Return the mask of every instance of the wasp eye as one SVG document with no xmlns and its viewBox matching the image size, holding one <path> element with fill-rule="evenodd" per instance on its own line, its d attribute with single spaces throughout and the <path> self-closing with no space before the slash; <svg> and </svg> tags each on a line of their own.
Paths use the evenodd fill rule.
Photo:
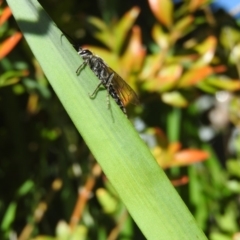
<svg viewBox="0 0 240 240">
<path fill-rule="evenodd" d="M 79 51 L 81 55 L 86 55 L 84 54 L 88 55 L 91 55 L 91 52 L 89 50 L 85 49 L 79 48 Z"/>
</svg>

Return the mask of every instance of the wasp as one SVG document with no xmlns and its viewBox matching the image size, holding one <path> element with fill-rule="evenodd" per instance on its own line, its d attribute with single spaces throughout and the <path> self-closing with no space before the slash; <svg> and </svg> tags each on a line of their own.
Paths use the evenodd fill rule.
<svg viewBox="0 0 240 240">
<path fill-rule="evenodd" d="M 113 98 L 125 115 L 127 115 L 126 109 L 125 107 L 128 102 L 130 102 L 136 105 L 140 103 L 137 96 L 133 89 L 129 85 L 112 69 L 99 57 L 93 54 L 90 50 L 79 47 L 78 50 L 78 54 L 83 58 L 84 62 L 80 65 L 76 71 L 77 75 L 79 75 L 81 71 L 87 64 L 100 81 L 96 88 L 90 96 L 90 98 L 94 98 L 102 85 L 106 88 L 107 92 L 107 103 L 109 109 L 110 107 L 110 103 L 109 94 Z"/>
</svg>

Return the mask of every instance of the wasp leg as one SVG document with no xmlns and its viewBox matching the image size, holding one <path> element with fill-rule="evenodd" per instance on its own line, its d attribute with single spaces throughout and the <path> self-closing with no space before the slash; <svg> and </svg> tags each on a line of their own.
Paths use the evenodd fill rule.
<svg viewBox="0 0 240 240">
<path fill-rule="evenodd" d="M 94 98 L 95 96 L 102 84 L 102 82 L 100 82 L 97 86 L 93 93 L 91 94 L 89 94 L 90 99 L 91 98 Z"/>
<path fill-rule="evenodd" d="M 112 73 L 109 78 L 106 85 L 107 91 L 107 105 L 109 110 L 111 106 L 110 105 L 110 86 L 112 85 L 112 81 L 114 77 L 114 73 Z"/>
<path fill-rule="evenodd" d="M 107 102 L 107 106 L 108 110 L 109 110 L 111 106 L 110 105 L 110 94 L 108 90 L 107 92 L 106 100 Z"/>
<path fill-rule="evenodd" d="M 77 68 L 76 73 L 78 75 L 79 75 L 81 71 L 88 63 L 88 61 L 85 61 Z"/>
</svg>

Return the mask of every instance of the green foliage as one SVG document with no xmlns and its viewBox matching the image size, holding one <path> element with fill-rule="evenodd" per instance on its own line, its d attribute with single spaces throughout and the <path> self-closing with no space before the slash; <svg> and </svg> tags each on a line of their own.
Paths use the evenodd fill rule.
<svg viewBox="0 0 240 240">
<path fill-rule="evenodd" d="M 72 35 L 80 32 L 82 44 L 99 56 L 124 79 L 139 95 L 142 105 L 128 107 L 128 115 L 147 144 L 143 144 L 129 122 L 111 98 L 111 109 L 106 109 L 106 91 L 99 91 L 95 99 L 89 99 L 88 94 L 93 92 L 98 80 L 87 67 L 77 77 L 76 70 L 82 61 L 58 29 L 35 2 L 23 1 L 19 5 L 8 0 L 14 15 L 38 63 L 24 42 L 16 46 L 22 36 L 8 20 L 11 15 L 9 8 L 2 5 L 0 13 L 0 87 L 0 111 L 2 116 L 0 128 L 1 148 L 0 172 L 1 184 L 0 206 L 1 240 L 17 233 L 20 240 L 32 238 L 40 240 L 57 239 L 144 239 L 141 230 L 148 239 L 186 239 L 205 238 L 159 168 L 163 168 L 198 223 L 211 240 L 230 239 L 239 233 L 238 197 L 240 192 L 239 153 L 239 74 L 239 26 L 227 16 L 211 13 L 206 1 L 186 1 L 174 6 L 171 0 L 148 1 L 151 12 L 143 6 L 130 6 L 114 1 L 99 8 L 106 21 L 99 17 L 93 2 L 82 1 L 62 2 L 55 6 L 54 11 L 47 10 L 52 17 Z M 84 13 L 76 28 L 73 18 L 70 23 L 67 14 Z M 102 46 L 86 34 L 85 27 L 89 28 L 90 33 Z M 137 229 L 125 206 L 141 229 Z M 48 2 L 42 0 L 44 7 L 48 8 Z M 146 146 L 147 145 L 156 160 L 154 161 Z M 219 137 L 224 143 L 219 148 Z M 122 17 L 113 15 L 123 12 Z M 113 5 L 125 8 L 114 9 Z M 51 84 L 53 91 L 47 81 L 45 75 Z M 68 113 L 63 110 L 62 104 Z"/>
</svg>

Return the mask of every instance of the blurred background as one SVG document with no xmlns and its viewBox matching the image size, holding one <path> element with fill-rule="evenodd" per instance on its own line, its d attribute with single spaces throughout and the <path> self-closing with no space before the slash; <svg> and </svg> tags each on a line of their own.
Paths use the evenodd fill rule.
<svg viewBox="0 0 240 240">
<path fill-rule="evenodd" d="M 206 0 L 197 1 L 193 0 L 178 1 L 162 0 L 123 1 L 117 0 L 41 0 L 40 3 L 59 28 L 63 31 L 73 45 L 86 47 L 102 58 L 132 87 L 139 97 L 141 104 L 137 106 L 129 104 L 127 108 L 129 118 L 155 157 L 159 165 L 163 168 L 196 220 L 210 240 L 221 240 L 240 239 L 240 130 L 240 24 L 239 20 L 240 4 L 236 1 L 215 1 L 212 5 Z M 36 239 L 40 240 L 67 239 L 145 239 L 127 211 L 68 116 L 45 77 L 43 72 L 24 39 L 6 3 L 0 0 L 0 190 L 0 239 Z"/>
</svg>

